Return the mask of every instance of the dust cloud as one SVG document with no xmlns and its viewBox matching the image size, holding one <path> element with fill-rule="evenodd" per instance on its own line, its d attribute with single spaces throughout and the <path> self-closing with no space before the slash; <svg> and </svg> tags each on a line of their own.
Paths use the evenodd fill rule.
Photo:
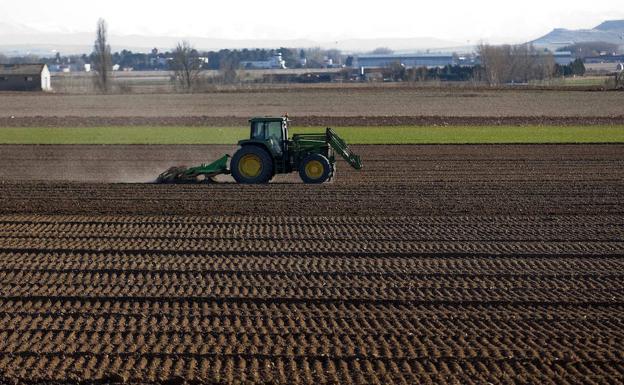
<svg viewBox="0 0 624 385">
<path fill-rule="evenodd" d="M 171 166 L 188 165 L 197 165 L 215 160 L 227 152 L 231 154 L 235 147 L 231 146 L 198 145 L 2 145 L 0 149 L 0 160 L 4 166 L 0 168 L 0 180 L 31 180 L 109 183 L 153 183 L 159 174 Z M 229 176 L 222 176 L 219 181 L 226 181 Z"/>
</svg>

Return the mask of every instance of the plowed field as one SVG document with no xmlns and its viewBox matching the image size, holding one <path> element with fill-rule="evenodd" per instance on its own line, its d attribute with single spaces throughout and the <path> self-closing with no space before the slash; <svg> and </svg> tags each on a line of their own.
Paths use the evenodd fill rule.
<svg viewBox="0 0 624 385">
<path fill-rule="evenodd" d="M 226 146 L 0 146 L 0 286 L 0 382 L 185 382 L 229 384 L 499 384 L 624 384 L 624 145 L 504 146 L 357 146 L 366 167 L 359 173 L 340 161 L 336 182 L 320 186 L 303 186 L 293 174 L 266 186 L 240 186 L 223 177 L 218 185 L 170 186 L 109 182 L 136 181 L 167 165 L 162 159 L 191 164 L 231 149 Z M 93 175 L 100 163 L 103 183 Z"/>
<path fill-rule="evenodd" d="M 523 124 L 623 124 L 622 93 L 614 92 L 473 89 L 398 87 L 386 85 L 356 87 L 334 84 L 326 88 L 313 87 L 266 89 L 241 89 L 228 91 L 185 94 L 165 93 L 92 95 L 9 93 L 0 93 L 0 126 L 45 126 L 168 125 L 246 125 L 249 117 L 259 115 L 279 116 L 287 111 L 295 120 L 295 125 L 423 125 L 460 124 L 492 125 L 501 121 L 504 125 Z"/>
</svg>

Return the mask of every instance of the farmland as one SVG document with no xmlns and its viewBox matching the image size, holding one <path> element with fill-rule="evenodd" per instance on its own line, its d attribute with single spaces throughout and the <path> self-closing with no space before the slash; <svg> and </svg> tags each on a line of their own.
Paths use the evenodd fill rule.
<svg viewBox="0 0 624 385">
<path fill-rule="evenodd" d="M 101 182 L 130 181 L 165 166 L 163 158 L 189 163 L 227 151 L 232 146 L 43 146 L 1 146 L 3 165 L 0 188 L 0 292 L 0 372 L 5 380 L 39 381 L 96 380 L 141 382 L 194 380 L 206 383 L 527 383 L 615 383 L 623 381 L 624 301 L 624 145 L 571 145 L 355 146 L 367 166 L 359 173 L 340 161 L 337 181 L 328 185 L 303 187 L 295 175 L 283 176 L 267 186 L 242 186 L 229 183 L 183 186 Z M 93 168 L 101 164 L 99 179 Z"/>
<path fill-rule="evenodd" d="M 623 116 L 620 92 L 561 91 L 462 89 L 369 86 L 364 87 L 335 86 L 330 88 L 298 88 L 238 89 L 192 94 L 133 94 L 94 95 L 50 94 L 43 95 L 17 94 L 0 94 L 0 117 L 33 118 L 75 117 L 84 119 L 98 117 L 102 119 L 120 117 L 128 119 L 147 118 L 169 119 L 195 117 L 226 117 L 237 123 L 254 115 L 280 115 L 287 112 L 294 117 L 419 117 L 522 117 L 529 119 L 544 117 L 569 117 L 582 118 Z"/>
<path fill-rule="evenodd" d="M 346 87 L 222 91 L 187 95 L 46 95 L 0 94 L 0 281 L 0 383 L 283 384 L 611 384 L 624 382 L 624 118 L 619 92 L 418 89 L 370 86 L 357 89 Z M 278 175 L 268 185 L 237 185 L 225 174 L 212 184 L 162 185 L 147 183 L 171 165 L 196 165 L 233 152 L 250 116 L 289 112 L 298 131 L 317 131 L 328 125 L 336 127 L 363 159 L 364 167 L 358 172 L 339 159 L 335 181 L 321 185 L 303 185 L 297 174 Z"/>
</svg>

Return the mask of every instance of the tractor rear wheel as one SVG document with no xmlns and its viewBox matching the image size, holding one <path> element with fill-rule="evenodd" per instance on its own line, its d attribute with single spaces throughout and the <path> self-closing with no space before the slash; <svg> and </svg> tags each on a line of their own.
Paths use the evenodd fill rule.
<svg viewBox="0 0 624 385">
<path fill-rule="evenodd" d="M 257 146 L 249 145 L 241 148 L 236 152 L 232 158 L 230 166 L 232 175 L 237 183 L 248 184 L 261 184 L 269 182 L 273 175 L 273 161 L 269 154 L 263 149 Z"/>
<path fill-rule="evenodd" d="M 303 182 L 310 184 L 320 184 L 330 179 L 333 174 L 333 166 L 326 157 L 320 154 L 310 154 L 304 158 L 299 167 L 299 173 Z"/>
</svg>

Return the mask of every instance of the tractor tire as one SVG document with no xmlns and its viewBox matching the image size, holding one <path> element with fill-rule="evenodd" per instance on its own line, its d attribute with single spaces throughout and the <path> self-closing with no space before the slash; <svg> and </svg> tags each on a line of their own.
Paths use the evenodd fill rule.
<svg viewBox="0 0 624 385">
<path fill-rule="evenodd" d="M 263 184 L 267 183 L 272 179 L 273 173 L 273 161 L 270 155 L 263 149 L 257 146 L 252 145 L 248 145 L 239 149 L 233 156 L 230 164 L 231 174 L 237 183 L 246 184 Z"/>
<path fill-rule="evenodd" d="M 325 156 L 318 154 L 310 154 L 304 158 L 299 167 L 299 174 L 303 182 L 307 184 L 320 184 L 325 182 L 331 178 L 333 174 L 333 166 Z"/>
</svg>

